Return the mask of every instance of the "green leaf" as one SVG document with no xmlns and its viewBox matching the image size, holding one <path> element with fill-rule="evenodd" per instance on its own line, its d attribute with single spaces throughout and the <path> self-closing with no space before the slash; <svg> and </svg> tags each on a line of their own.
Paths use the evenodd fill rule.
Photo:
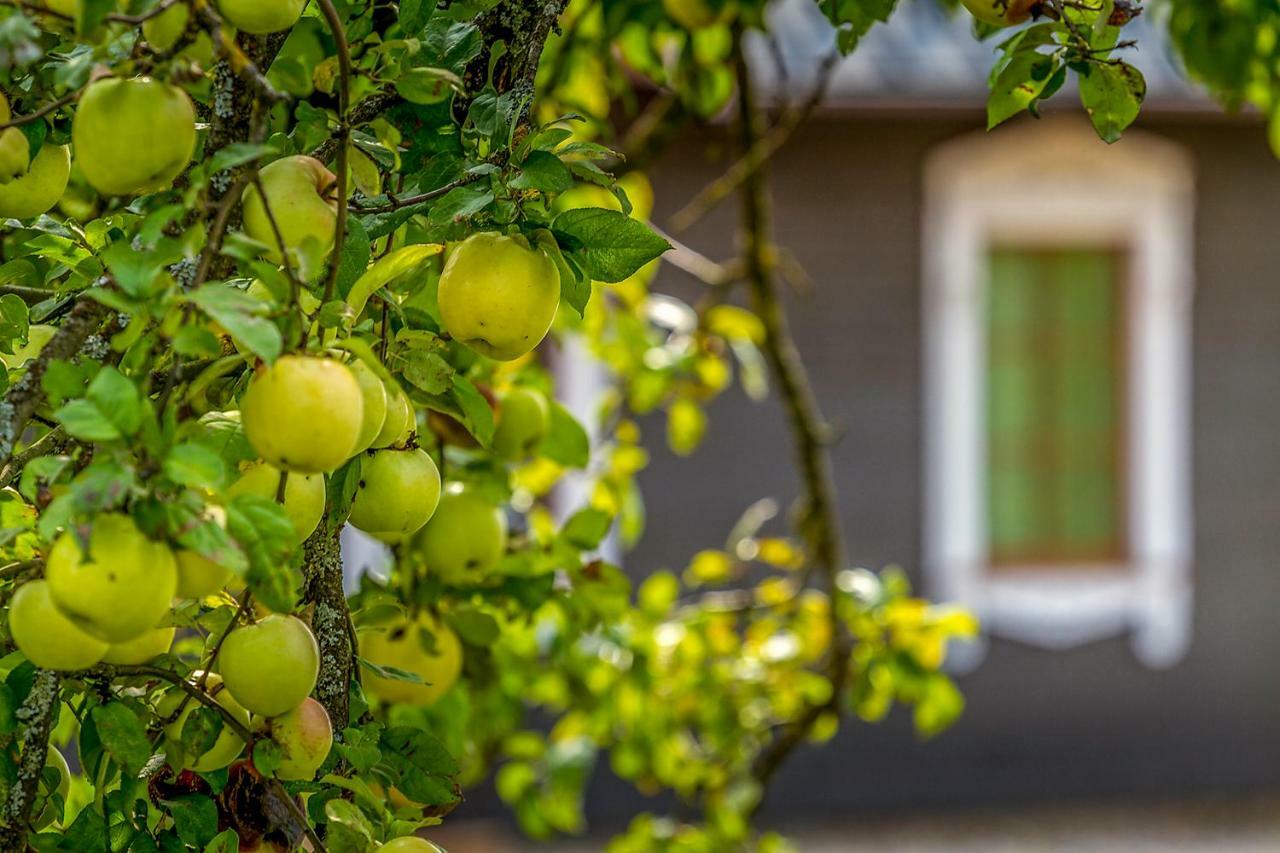
<svg viewBox="0 0 1280 853">
<path fill-rule="evenodd" d="M 92 717 L 102 744 L 114 761 L 122 767 L 130 777 L 137 777 L 150 758 L 152 749 L 143 723 L 131 708 L 122 702 L 113 702 L 93 708 Z"/>
<path fill-rule="evenodd" d="M 206 796 L 195 794 L 165 800 L 164 804 L 172 815 L 178 836 L 187 844 L 199 848 L 212 841 L 218 831 L 218 811 L 214 800 Z"/>
<path fill-rule="evenodd" d="M 612 525 L 613 518 L 611 514 L 595 508 L 587 507 L 577 512 L 567 520 L 561 530 L 561 536 L 579 550 L 588 550 L 596 548 L 608 533 Z"/>
<path fill-rule="evenodd" d="M 211 449 L 195 443 L 187 443 L 173 446 L 163 464 L 164 473 L 176 483 L 196 488 L 219 490 L 227 481 L 227 469 L 221 458 Z"/>
<path fill-rule="evenodd" d="M 584 428 L 559 402 L 551 401 L 548 433 L 539 446 L 539 453 L 564 467 L 585 468 L 590 460 L 590 441 Z"/>
<path fill-rule="evenodd" d="M 265 315 L 271 310 L 269 305 L 239 289 L 221 284 L 210 283 L 202 286 L 190 294 L 192 300 L 209 316 L 224 327 L 238 342 L 268 363 L 272 363 L 281 354 L 283 343 L 279 329 Z"/>
<path fill-rule="evenodd" d="M 439 395 L 444 393 L 452 386 L 455 370 L 438 352 L 417 349 L 404 351 L 401 355 L 403 362 L 401 372 L 405 379 L 413 385 L 432 395 Z"/>
<path fill-rule="evenodd" d="M 1081 100 L 1099 137 L 1108 143 L 1113 143 L 1119 139 L 1124 131 L 1136 118 L 1146 93 L 1145 79 L 1138 69 L 1124 62 L 1097 64 L 1091 63 L 1080 77 L 1079 84 Z"/>
<path fill-rule="evenodd" d="M 254 767 L 266 776 L 274 775 L 281 765 L 284 755 L 280 745 L 268 738 L 257 741 L 254 745 L 252 757 Z"/>
<path fill-rule="evenodd" d="M 108 366 L 101 369 L 87 388 L 87 399 L 95 405 L 117 428 L 122 435 L 127 436 L 133 435 L 141 427 L 144 411 L 140 392 L 136 385 L 113 367 Z"/>
<path fill-rule="evenodd" d="M 448 623 L 465 642 L 481 648 L 488 648 L 499 637 L 499 627 L 497 622 L 491 615 L 473 607 L 455 610 L 447 616 Z"/>
<path fill-rule="evenodd" d="M 1027 109 L 1041 97 L 1058 68 L 1058 61 L 1056 57 L 1029 50 L 1016 53 L 992 83 L 987 105 L 988 130 Z"/>
<path fill-rule="evenodd" d="M 348 231 L 340 256 L 337 283 L 337 293 L 345 299 L 354 284 L 365 272 L 371 257 L 370 239 L 364 227 L 358 219 L 352 218 L 348 221 Z"/>
<path fill-rule="evenodd" d="M 227 829 L 214 837 L 205 847 L 203 853 L 239 853 L 240 848 L 238 835 L 234 829 Z"/>
<path fill-rule="evenodd" d="M 27 343 L 29 328 L 29 310 L 25 302 L 19 297 L 13 294 L 6 294 L 0 298 L 0 352 L 13 355 L 15 342 L 20 345 Z"/>
<path fill-rule="evenodd" d="M 459 407 L 464 416 L 463 423 L 481 445 L 487 448 L 492 440 L 494 425 L 493 410 L 488 401 L 480 392 L 471 381 L 456 372 L 452 379 L 452 397 Z"/>
<path fill-rule="evenodd" d="M 72 401 L 53 413 L 53 417 L 64 426 L 68 434 L 75 438 L 89 442 L 103 442 L 117 440 L 122 437 L 116 426 L 88 400 L 82 399 Z"/>
<path fill-rule="evenodd" d="M 482 211 L 494 201 L 494 194 L 482 184 L 469 184 L 454 188 L 435 202 L 430 209 L 429 218 L 433 224 L 444 225 L 465 219 Z"/>
<path fill-rule="evenodd" d="M 222 732 L 225 722 L 219 713 L 212 708 L 196 703 L 194 699 L 190 701 L 194 707 L 183 723 L 180 733 L 180 743 L 183 753 L 187 756 L 200 756 L 212 749 Z"/>
<path fill-rule="evenodd" d="M 247 579 L 255 597 L 273 611 L 287 613 L 296 608 L 298 593 L 298 578 L 288 561 L 295 548 L 296 530 L 283 508 L 272 500 L 256 495 L 238 495 L 227 504 L 227 528 L 249 557 L 249 568 Z"/>
<path fill-rule="evenodd" d="M 412 36 L 418 34 L 424 27 L 430 18 L 434 4 L 418 0 L 402 0 L 399 4 L 399 21 L 401 28 L 406 35 Z"/>
<path fill-rule="evenodd" d="M 561 245 L 581 260 L 592 279 L 605 282 L 618 282 L 624 280 L 669 249 L 671 244 L 651 230 L 646 224 L 616 211 L 603 208 L 578 208 L 562 212 L 553 222 L 553 229 Z"/>
<path fill-rule="evenodd" d="M 463 80 L 454 72 L 441 68 L 418 67 L 410 69 L 394 82 L 398 94 L 411 103 L 423 105 L 437 103 L 447 99 L 455 93 L 460 94 L 464 92 Z"/>
<path fill-rule="evenodd" d="M 360 728 L 347 728 L 343 733 L 342 740 L 334 740 L 334 747 L 345 760 L 360 773 L 366 773 L 380 761 L 382 754 L 378 745 L 382 726 L 376 723 L 372 723 Z"/>
<path fill-rule="evenodd" d="M 380 739 L 384 760 L 399 773 L 398 788 L 411 800 L 428 805 L 445 805 L 458 800 L 457 786 L 452 777 L 461 772 L 457 762 L 439 740 L 425 731 L 405 726 L 384 730 Z"/>
<path fill-rule="evenodd" d="M 523 190 L 536 190 L 544 192 L 563 192 L 573 187 L 574 183 L 573 175 L 565 164 L 554 154 L 541 150 L 535 150 L 519 165 L 519 173 L 510 182 L 510 186 Z"/>
</svg>

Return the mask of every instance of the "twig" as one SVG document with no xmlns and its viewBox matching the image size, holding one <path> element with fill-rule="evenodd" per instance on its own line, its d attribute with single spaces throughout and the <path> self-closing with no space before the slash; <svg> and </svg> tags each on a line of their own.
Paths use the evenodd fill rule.
<svg viewBox="0 0 1280 853">
<path fill-rule="evenodd" d="M 401 97 L 393 92 L 380 92 L 369 96 L 352 107 L 348 116 L 348 122 L 351 128 L 355 128 L 374 120 L 389 109 L 402 101 Z M 311 152 L 311 156 L 326 163 L 337 152 L 337 141 L 332 135 Z"/>
<path fill-rule="evenodd" d="M 47 433 L 22 451 L 14 455 L 10 461 L 0 472 L 0 489 L 7 488 L 20 478 L 25 466 L 33 459 L 62 452 L 67 447 L 67 437 L 63 426 L 58 426 Z"/>
<path fill-rule="evenodd" d="M 65 96 L 42 106 L 34 111 L 20 116 L 13 117 L 7 122 L 0 124 L 0 130 L 23 125 L 33 122 L 63 107 L 75 102 L 79 96 L 81 90 L 77 90 Z"/>
<path fill-rule="evenodd" d="M 840 57 L 839 51 L 833 50 L 822 61 L 818 69 L 815 84 L 808 97 L 797 106 L 789 110 L 778 123 L 766 133 L 755 134 L 753 143 L 723 175 L 703 189 L 670 220 L 672 229 L 677 232 L 685 230 L 700 219 L 718 203 L 729 196 L 785 144 L 797 128 L 804 123 L 824 98 Z"/>
<path fill-rule="evenodd" d="M 658 227 L 651 224 L 651 228 L 670 243 L 672 248 L 662 256 L 663 261 L 672 265 L 709 286 L 717 287 L 729 284 L 741 279 L 742 273 L 740 269 L 715 261 L 679 241 Z"/>
<path fill-rule="evenodd" d="M 192 681 L 178 672 L 154 665 L 117 665 L 102 664 L 78 674 L 87 679 L 98 678 L 112 679 L 139 676 L 158 678 L 182 689 L 187 694 L 174 715 L 181 715 L 182 706 L 193 699 L 203 705 L 216 711 L 222 718 L 225 724 L 247 745 L 251 745 L 255 738 L 253 731 L 230 711 L 217 702 L 216 698 L 208 693 L 203 684 Z"/>
<path fill-rule="evenodd" d="M 350 210 L 360 213 L 384 213 L 419 204 L 438 198 L 459 187 L 478 181 L 486 175 L 480 174 L 474 174 L 462 177 L 432 190 L 410 196 L 400 197 L 387 194 L 390 200 L 387 204 L 373 205 L 366 205 L 356 200 L 349 203 Z"/>
<path fill-rule="evenodd" d="M 351 80 L 352 74 L 350 51 L 343 22 L 331 0 L 316 0 L 335 41 L 338 61 L 338 126 L 334 134 L 337 145 L 336 172 L 337 213 L 335 223 L 335 235 L 321 305 L 330 301 L 335 296 L 343 246 L 346 238 L 348 210 L 348 163 L 351 128 L 349 121 Z"/>
</svg>

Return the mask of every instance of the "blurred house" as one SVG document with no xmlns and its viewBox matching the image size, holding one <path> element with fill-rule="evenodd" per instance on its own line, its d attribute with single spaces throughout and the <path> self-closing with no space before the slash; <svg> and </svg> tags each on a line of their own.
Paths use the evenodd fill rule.
<svg viewBox="0 0 1280 853">
<path fill-rule="evenodd" d="M 928 744 L 918 742 L 904 713 L 878 726 L 849 724 L 832 744 L 798 754 L 773 788 L 767 814 L 794 818 L 896 808 L 1225 794 L 1280 784 L 1280 673 L 1272 661 L 1280 642 L 1280 493 L 1280 289 L 1273 286 L 1280 263 L 1280 173 L 1259 120 L 1226 116 L 1180 77 L 1154 20 L 1133 26 L 1140 47 L 1129 59 L 1147 75 L 1150 93 L 1138 125 L 1113 147 L 1098 141 L 1069 90 L 1047 105 L 1041 122 L 1025 118 L 985 133 L 985 79 L 995 41 L 974 42 L 966 22 L 923 0 L 910 0 L 838 68 L 825 103 L 771 163 L 778 235 L 815 284 L 791 300 L 793 326 L 827 414 L 843 432 L 833 456 L 851 554 L 859 566 L 904 565 L 925 596 L 965 603 L 983 617 L 984 638 L 952 655 L 969 707 L 955 728 Z M 758 405 L 735 393 L 713 407 L 707 441 L 691 461 L 657 447 L 643 482 L 648 497 L 648 535 L 626 561 L 633 571 L 682 566 L 695 551 L 715 545 L 756 497 L 792 498 L 797 492 L 788 437 L 776 400 Z M 778 9 L 785 80 L 763 49 L 755 66 L 772 86 L 803 97 L 832 38 L 825 21 L 805 2 Z M 723 149 L 696 140 L 673 151 L 656 170 L 659 225 L 725 168 Z M 729 200 L 678 237 L 714 259 L 731 253 L 737 221 Z M 604 823 L 623 819 L 639 806 L 603 777 L 591 807 Z M 657 288 L 693 298 L 697 285 L 666 267 Z"/>
</svg>

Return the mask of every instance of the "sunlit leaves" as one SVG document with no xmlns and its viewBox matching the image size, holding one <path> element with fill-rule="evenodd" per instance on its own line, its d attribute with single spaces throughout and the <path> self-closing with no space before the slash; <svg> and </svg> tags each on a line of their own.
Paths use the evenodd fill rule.
<svg viewBox="0 0 1280 853">
<path fill-rule="evenodd" d="M 618 211 L 601 208 L 578 208 L 565 211 L 556 217 L 552 228 L 562 244 L 575 258 L 579 258 L 593 280 L 619 283 L 670 248 L 669 243 L 645 224 Z"/>
<path fill-rule="evenodd" d="M 1081 76 L 1080 83 L 1081 101 L 1100 138 L 1109 143 L 1117 141 L 1123 132 L 1136 118 L 1146 93 L 1146 83 L 1140 71 L 1127 63 L 1118 61 L 1091 65 Z"/>
</svg>

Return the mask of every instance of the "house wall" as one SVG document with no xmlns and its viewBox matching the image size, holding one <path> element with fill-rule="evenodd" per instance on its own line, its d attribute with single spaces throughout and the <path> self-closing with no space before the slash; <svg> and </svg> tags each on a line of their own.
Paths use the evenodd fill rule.
<svg viewBox="0 0 1280 853">
<path fill-rule="evenodd" d="M 1280 170 L 1258 125 L 1156 117 L 1143 126 L 1186 146 L 1196 163 L 1197 193 L 1194 382 L 1195 623 L 1192 647 L 1184 662 L 1162 673 L 1141 667 L 1122 637 L 1058 653 L 995 641 L 983 665 L 960 681 L 969 709 L 954 729 L 927 745 L 917 742 L 904 712 L 877 726 L 851 724 L 828 746 L 798 754 L 778 778 L 765 812 L 776 817 L 888 808 L 1127 796 L 1182 796 L 1280 784 L 1280 668 L 1273 664 L 1280 641 L 1280 491 L 1280 291 L 1274 274 L 1280 265 Z M 932 145 L 980 127 L 977 110 L 961 118 L 821 118 L 808 125 L 783 151 L 773 170 L 777 233 L 812 277 L 814 290 L 791 299 L 794 330 L 829 418 L 843 431 L 833 453 L 851 559 L 864 567 L 903 564 L 917 581 L 921 534 L 921 165 Z M 789 502 L 797 488 L 781 412 L 774 401 L 755 405 L 735 391 L 713 406 L 706 444 L 692 460 L 678 460 L 660 446 L 661 423 L 648 424 L 654 460 L 642 477 L 648 508 L 648 535 L 625 562 L 636 575 L 660 566 L 680 570 L 695 551 L 718 544 L 750 500 L 769 495 Z M 659 224 L 721 169 L 710 143 L 690 142 L 668 157 L 656 173 Z M 714 258 L 729 254 L 735 214 L 730 201 L 680 238 Z M 603 777 L 595 815 L 606 823 L 644 808 Z M 686 276 L 668 268 L 657 287 L 669 292 L 695 292 Z"/>
</svg>

